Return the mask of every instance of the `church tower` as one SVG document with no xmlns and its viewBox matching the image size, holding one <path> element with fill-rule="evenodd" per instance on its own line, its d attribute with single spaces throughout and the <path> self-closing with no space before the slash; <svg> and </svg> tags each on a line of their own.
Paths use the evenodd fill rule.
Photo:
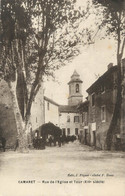
<svg viewBox="0 0 125 196">
<path fill-rule="evenodd" d="M 83 98 L 82 93 L 82 85 L 83 81 L 78 77 L 80 77 L 78 73 L 77 74 L 76 69 L 71 77 L 71 79 L 68 84 L 69 86 L 69 94 L 68 101 L 68 105 L 72 106 L 76 105 L 81 102 L 82 102 Z"/>
</svg>

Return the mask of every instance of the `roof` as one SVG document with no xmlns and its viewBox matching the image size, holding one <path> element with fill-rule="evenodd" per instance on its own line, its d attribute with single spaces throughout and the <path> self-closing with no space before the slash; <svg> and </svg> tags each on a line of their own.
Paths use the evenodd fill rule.
<svg viewBox="0 0 125 196">
<path fill-rule="evenodd" d="M 80 113 L 80 111 L 83 112 L 87 112 L 88 111 L 89 101 L 87 100 L 83 102 L 78 105 L 77 108 Z"/>
<path fill-rule="evenodd" d="M 71 77 L 77 76 L 78 78 L 80 76 L 75 69 L 74 72 L 72 76 Z"/>
<path fill-rule="evenodd" d="M 84 82 L 80 79 L 79 78 L 75 79 L 71 79 L 68 83 L 69 84 L 75 82 L 82 83 Z"/>
<path fill-rule="evenodd" d="M 94 82 L 86 91 L 88 93 L 89 93 L 93 92 L 96 86 L 100 83 L 102 83 L 107 80 L 107 76 L 111 74 L 112 73 L 117 71 L 117 65 L 110 67 L 107 71 Z"/>
<path fill-rule="evenodd" d="M 77 105 L 75 106 L 64 105 L 60 105 L 59 107 L 59 111 L 63 113 L 77 113 L 78 112 L 77 107 Z"/>
<path fill-rule="evenodd" d="M 60 105 L 51 99 L 45 96 L 44 95 L 44 100 L 45 100 L 57 106 L 58 106 Z"/>
<path fill-rule="evenodd" d="M 79 78 L 80 76 L 75 69 L 74 72 L 72 76 L 71 75 L 71 79 L 68 84 L 75 82 L 82 83 L 83 81 Z"/>
</svg>

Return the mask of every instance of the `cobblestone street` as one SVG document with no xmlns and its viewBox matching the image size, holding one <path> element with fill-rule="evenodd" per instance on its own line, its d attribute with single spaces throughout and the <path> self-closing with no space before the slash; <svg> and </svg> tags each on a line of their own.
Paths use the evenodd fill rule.
<svg viewBox="0 0 125 196">
<path fill-rule="evenodd" d="M 19 152 L 8 151 L 4 153 L 0 153 L 0 179 L 1 185 L 0 192 L 0 196 L 25 196 L 23 195 L 30 196 L 70 196 L 70 195 L 75 196 L 75 195 L 82 196 L 83 194 L 86 196 L 98 196 L 102 195 L 102 189 L 104 189 L 103 196 L 125 196 L 125 152 L 111 152 L 97 151 L 90 147 L 81 145 L 77 140 L 76 142 L 63 145 L 61 148 L 57 147 L 48 147 L 44 150 L 32 150 L 28 153 L 24 154 L 18 153 Z"/>
</svg>

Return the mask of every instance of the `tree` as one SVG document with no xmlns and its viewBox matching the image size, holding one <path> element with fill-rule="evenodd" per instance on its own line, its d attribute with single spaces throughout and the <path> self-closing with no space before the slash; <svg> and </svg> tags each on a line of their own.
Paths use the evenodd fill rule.
<svg viewBox="0 0 125 196">
<path fill-rule="evenodd" d="M 79 53 L 77 47 L 78 39 L 76 35 L 76 31 L 73 31 L 73 25 L 75 28 L 76 20 L 79 15 L 79 11 L 74 8 L 75 0 L 70 1 L 60 0 L 14 0 L 1 0 L 1 33 L 1 66 L 0 68 L 1 76 L 7 81 L 11 91 L 16 122 L 19 142 L 19 146 L 21 150 L 27 149 L 28 146 L 27 139 L 28 128 L 30 120 L 31 110 L 32 104 L 41 86 L 41 84 L 45 75 L 53 75 L 53 71 L 60 68 L 60 66 L 64 65 L 68 60 L 70 60 Z"/>
<path fill-rule="evenodd" d="M 123 79 L 122 71 L 123 69 L 122 64 L 122 60 L 124 51 L 125 43 L 125 1 L 123 0 L 93 0 L 93 2 L 95 6 L 95 8 L 101 8 L 103 13 L 103 17 L 101 25 L 100 24 L 99 29 L 104 28 L 106 31 L 106 35 L 108 35 L 116 40 L 117 44 L 117 51 L 116 53 L 118 70 L 117 71 L 117 94 L 115 106 L 112 118 L 107 134 L 106 142 L 107 146 L 107 149 L 110 150 L 112 146 L 112 143 L 113 135 L 117 133 L 120 133 L 121 116 L 122 104 L 123 97 L 122 96 L 122 91 L 124 87 L 125 86 L 122 86 L 124 78 Z"/>
</svg>

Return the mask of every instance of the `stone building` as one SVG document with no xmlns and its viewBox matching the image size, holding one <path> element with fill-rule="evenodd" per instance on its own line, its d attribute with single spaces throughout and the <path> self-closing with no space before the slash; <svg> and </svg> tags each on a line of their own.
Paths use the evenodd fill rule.
<svg viewBox="0 0 125 196">
<path fill-rule="evenodd" d="M 44 97 L 44 123 L 52 122 L 53 124 L 59 126 L 59 104 L 56 103 L 56 102 L 49 98 L 45 96 Z"/>
<path fill-rule="evenodd" d="M 89 101 L 87 100 L 79 104 L 78 105 L 77 109 L 78 109 L 80 116 L 80 127 L 79 138 L 80 142 L 86 145 L 89 145 L 90 143 L 90 137 L 88 123 L 89 114 L 88 116 Z M 88 97 L 87 98 L 88 100 Z"/>
<path fill-rule="evenodd" d="M 63 130 L 63 134 L 68 135 L 78 135 L 80 130 L 80 114 L 78 113 L 77 106 L 80 102 L 82 102 L 83 97 L 82 94 L 82 80 L 81 80 L 79 75 L 75 70 L 73 74 L 71 77 L 71 79 L 68 84 L 69 86 L 69 90 L 68 105 L 60 105 L 59 108 L 59 114 L 60 118 L 59 119 L 60 128 Z"/>
<path fill-rule="evenodd" d="M 32 104 L 31 111 L 31 125 L 32 131 L 39 130 L 39 127 L 45 122 L 44 109 L 44 97 L 43 84 L 40 89 L 39 90 L 39 91 L 36 96 Z"/>
<path fill-rule="evenodd" d="M 88 114 L 89 112 L 89 120 L 88 118 L 89 123 L 88 123 L 90 135 L 90 144 L 94 146 L 98 147 L 101 149 L 106 149 L 106 138 L 109 127 L 112 117 L 116 100 L 117 90 L 116 84 L 117 82 L 117 66 L 114 66 L 111 64 L 108 65 L 108 70 L 100 77 L 87 89 L 89 105 Z"/>
<path fill-rule="evenodd" d="M 78 106 L 79 112 L 80 112 L 82 117 L 81 130 L 81 135 L 82 143 L 97 147 L 97 148 L 102 149 L 107 149 L 106 143 L 106 139 L 109 128 L 112 118 L 116 102 L 117 92 L 117 71 L 118 67 L 113 65 L 111 62 L 108 66 L 108 70 L 93 83 L 87 90 L 88 95 L 87 100 L 87 101 L 82 103 Z M 123 100 L 121 112 L 121 127 L 120 132 L 116 133 L 113 134 L 112 148 L 114 149 L 118 149 L 119 147 L 114 146 L 118 144 L 123 146 L 125 142 L 125 111 L 124 107 L 125 93 L 125 86 L 123 83 L 122 88 L 123 88 L 122 92 L 122 96 Z M 122 74 L 123 80 L 124 82 L 125 66 L 125 59 L 123 59 L 122 64 Z M 86 116 L 86 118 L 84 117 L 82 116 Z"/>
</svg>

